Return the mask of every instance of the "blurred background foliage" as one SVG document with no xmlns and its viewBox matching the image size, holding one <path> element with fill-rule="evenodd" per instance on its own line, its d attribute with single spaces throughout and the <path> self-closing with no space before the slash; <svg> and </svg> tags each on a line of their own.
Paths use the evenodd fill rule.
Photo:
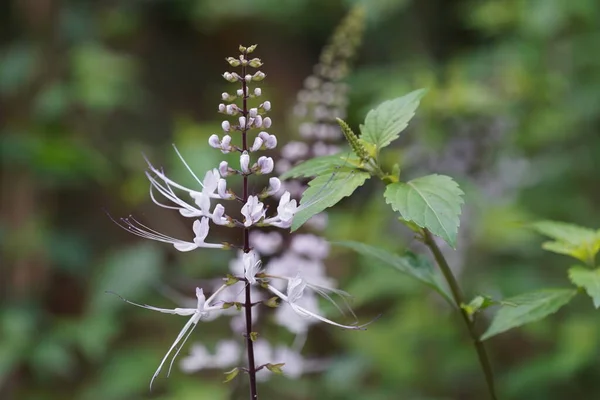
<svg viewBox="0 0 600 400">
<path fill-rule="evenodd" d="M 239 43 L 258 44 L 268 78 L 262 88 L 274 105 L 274 130 L 281 144 L 298 135 L 294 126 L 285 123 L 305 76 L 309 75 L 322 46 L 354 1 L 330 0 L 148 0 L 144 1 L 12 0 L 0 2 L 0 241 L 0 399 L 245 399 L 245 378 L 225 386 L 220 371 L 186 375 L 178 369 L 148 392 L 148 381 L 183 320 L 139 311 L 103 293 L 110 289 L 135 300 L 169 307 L 161 291 L 165 284 L 191 294 L 197 280 L 223 271 L 228 260 L 226 252 L 176 253 L 170 246 L 144 242 L 118 229 L 104 214 L 152 216 L 152 226 L 184 238 L 190 228 L 174 213 L 162 212 L 149 204 L 142 152 L 180 178 L 188 180 L 170 145 L 174 142 L 197 172 L 217 165 L 222 155 L 207 147 L 207 137 L 219 128 L 217 105 L 227 83 L 219 76 L 226 68 L 224 57 L 235 54 Z M 410 128 L 385 162 L 402 160 L 404 177 L 435 171 L 456 177 L 467 193 L 458 251 L 447 251 L 469 297 L 482 293 L 499 298 L 538 288 L 567 286 L 568 258 L 541 252 L 540 239 L 523 228 L 521 223 L 545 217 L 600 228 L 600 52 L 600 3 L 596 0 L 368 0 L 364 44 L 350 79 L 350 122 L 355 128 L 376 103 L 424 86 L 429 90 Z M 277 376 L 260 386 L 264 398 L 317 399 L 485 399 L 482 377 L 460 321 L 436 295 L 391 270 L 338 249 L 328 263 L 329 270 L 355 298 L 356 312 L 364 317 L 382 312 L 384 316 L 366 332 L 343 332 L 318 325 L 311 331 L 305 353 L 329 360 L 326 371 L 293 381 Z M 499 336 L 488 342 L 502 399 L 600 398 L 600 316 L 587 299 L 580 299 L 551 318 Z M 372 182 L 331 212 L 327 236 L 332 240 L 352 239 L 380 245 L 399 252 L 408 247 L 421 250 L 377 194 L 383 189 Z M 201 325 L 194 337 L 213 345 L 228 328 L 219 321 Z"/>
</svg>

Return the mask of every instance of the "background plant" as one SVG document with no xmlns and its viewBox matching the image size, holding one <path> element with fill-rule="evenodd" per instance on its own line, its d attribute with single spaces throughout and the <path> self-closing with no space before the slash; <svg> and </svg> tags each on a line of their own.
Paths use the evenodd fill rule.
<svg viewBox="0 0 600 400">
<path fill-rule="evenodd" d="M 107 287 L 153 304 L 165 301 L 157 283 L 163 281 L 193 296 L 192 276 L 206 280 L 224 261 L 218 253 L 201 259 L 182 260 L 172 251 L 116 236 L 102 209 L 121 215 L 151 212 L 140 152 L 183 177 L 169 145 L 189 149 L 194 170 L 207 170 L 219 155 L 204 147 L 209 135 L 219 127 L 210 93 L 222 93 L 224 83 L 214 78 L 221 71 L 223 58 L 239 43 L 242 27 L 253 25 L 248 42 L 260 42 L 262 58 L 270 60 L 267 72 L 272 79 L 264 92 L 279 104 L 273 119 L 281 122 L 331 31 L 348 9 L 346 2 L 295 1 L 281 3 L 236 1 L 235 7 L 215 1 L 84 3 L 78 1 L 2 2 L 0 15 L 1 243 L 0 398 L 146 398 L 148 378 L 180 327 L 180 320 L 142 314 L 103 294 Z M 443 250 L 471 300 L 478 294 L 500 299 L 546 287 L 570 288 L 567 259 L 541 250 L 539 237 L 523 223 L 547 218 L 595 228 L 600 226 L 597 197 L 599 55 L 592 50 L 597 42 L 599 7 L 595 0 L 571 2 L 473 1 L 368 1 L 366 34 L 355 71 L 349 78 L 350 100 L 347 122 L 355 129 L 375 105 L 422 86 L 429 90 L 408 130 L 381 160 L 386 171 L 400 161 L 406 178 L 434 173 L 451 175 L 466 193 L 456 251 Z M 304 354 L 330 360 L 327 372 L 293 381 L 278 377 L 265 385 L 265 393 L 290 398 L 483 398 L 484 392 L 478 366 L 460 323 L 436 294 L 369 258 L 358 258 L 334 246 L 327 272 L 355 296 L 355 311 L 385 313 L 366 337 L 316 328 Z M 592 302 L 580 295 L 553 316 L 494 337 L 487 342 L 502 398 L 556 399 L 594 397 L 598 392 L 598 318 Z M 395 221 L 396 214 L 379 197 L 371 199 L 375 181 L 370 181 L 329 214 L 328 238 L 366 242 L 397 252 L 414 243 L 413 234 Z M 206 370 L 193 375 L 175 374 L 152 394 L 157 398 L 228 398 L 231 387 L 221 384 L 222 375 Z M 157 223 L 177 235 L 186 227 L 169 213 L 156 213 Z M 205 331 L 208 346 L 213 346 L 228 327 L 226 321 Z M 279 131 L 282 145 L 295 130 Z M 494 307 L 481 312 L 491 318 Z"/>
</svg>

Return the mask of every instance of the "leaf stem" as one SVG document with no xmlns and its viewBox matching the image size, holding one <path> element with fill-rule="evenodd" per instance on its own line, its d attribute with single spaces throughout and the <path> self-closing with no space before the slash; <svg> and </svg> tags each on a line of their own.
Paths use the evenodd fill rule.
<svg viewBox="0 0 600 400">
<path fill-rule="evenodd" d="M 445 258 L 428 229 L 423 229 L 423 236 L 425 245 L 429 248 L 433 255 L 448 284 L 452 294 L 453 299 L 461 315 L 470 335 L 477 353 L 480 365 L 484 374 L 490 398 L 493 400 L 498 400 L 495 391 L 494 377 L 489 358 L 483 343 L 479 338 L 473 321 L 465 310 L 460 305 L 465 304 L 464 297 L 456 279 Z"/>
</svg>

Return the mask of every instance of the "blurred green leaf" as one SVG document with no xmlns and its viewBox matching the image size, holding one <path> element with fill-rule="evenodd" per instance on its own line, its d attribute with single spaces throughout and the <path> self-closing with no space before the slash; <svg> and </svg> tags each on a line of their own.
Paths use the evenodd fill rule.
<svg viewBox="0 0 600 400">
<path fill-rule="evenodd" d="M 452 178 L 442 175 L 433 174 L 411 180 L 405 183 L 400 182 L 387 185 L 384 195 L 387 203 L 391 205 L 394 210 L 399 212 L 404 220 L 415 222 L 420 227 L 429 229 L 432 233 L 442 238 L 452 247 L 456 248 L 456 237 L 458 230 L 461 206 L 464 202 L 462 198 L 463 192 Z"/>
<path fill-rule="evenodd" d="M 596 231 L 575 225 L 562 222 L 550 221 L 542 221 L 532 224 L 533 229 L 542 234 L 556 240 L 553 242 L 546 242 L 541 246 L 545 249 L 557 253 L 571 256 L 591 266 L 595 266 L 595 259 L 596 255 L 600 249 L 600 231 Z"/>
<path fill-rule="evenodd" d="M 360 126 L 361 134 L 360 138 L 365 141 L 375 145 L 378 150 L 389 145 L 390 143 L 398 138 L 401 131 L 405 129 L 409 121 L 413 117 L 421 99 L 425 92 L 424 88 L 412 92 L 402 97 L 386 101 L 368 113 L 365 119 L 365 124 Z"/>
<path fill-rule="evenodd" d="M 424 257 L 420 257 L 408 252 L 403 256 L 392 253 L 380 248 L 362 243 L 350 241 L 334 242 L 333 244 L 346 247 L 368 257 L 374 258 L 419 281 L 430 287 L 440 294 L 451 304 L 453 304 L 450 296 L 437 269 Z"/>
<path fill-rule="evenodd" d="M 19 43 L 17 42 L 5 50 L 4 54 L 0 58 L 0 94 L 5 95 L 9 95 L 14 94 L 32 81 L 36 67 L 39 63 L 39 53 L 34 45 L 27 43 Z"/>
<path fill-rule="evenodd" d="M 293 232 L 303 225 L 310 218 L 320 212 L 336 204 L 343 198 L 349 196 L 370 177 L 370 173 L 354 170 L 342 169 L 337 171 L 332 175 L 325 175 L 317 177 L 309 182 L 309 187 L 304 191 L 300 205 L 300 210 L 295 214 L 291 230 Z"/>
<path fill-rule="evenodd" d="M 595 308 L 600 308 L 600 268 L 592 269 L 576 266 L 570 268 L 568 272 L 570 280 L 576 285 L 585 289 L 587 293 L 593 300 Z"/>
<path fill-rule="evenodd" d="M 295 166 L 280 176 L 280 180 L 286 180 L 290 178 L 298 178 L 305 177 L 310 178 L 331 173 L 342 167 L 350 165 L 359 166 L 360 160 L 355 155 L 339 153 L 335 155 L 316 157 L 303 162 Z"/>
<path fill-rule="evenodd" d="M 577 294 L 577 290 L 567 289 L 546 289 L 538 291 L 519 295 L 505 300 L 504 304 L 496 314 L 490 326 L 482 336 L 480 340 L 486 340 L 496 335 L 516 327 L 545 318 L 547 316 L 556 312 L 563 306 L 570 302 L 573 297 Z"/>
</svg>

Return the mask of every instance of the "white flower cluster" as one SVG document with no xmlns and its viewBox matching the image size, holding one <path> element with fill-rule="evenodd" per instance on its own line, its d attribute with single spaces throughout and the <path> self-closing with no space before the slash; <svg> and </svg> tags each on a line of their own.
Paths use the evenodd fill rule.
<svg viewBox="0 0 600 400">
<path fill-rule="evenodd" d="M 239 333 L 244 332 L 249 358 L 254 345 L 250 335 L 261 302 L 271 307 L 278 307 L 276 321 L 298 334 L 305 332 L 309 324 L 320 321 L 345 329 L 365 329 L 357 325 L 342 325 L 320 315 L 316 298 L 317 294 L 336 304 L 329 295 L 333 293 L 345 297 L 345 293 L 329 287 L 332 282 L 325 277 L 323 267 L 317 261 L 329 252 L 326 243 L 303 236 L 295 236 L 291 252 L 286 257 L 273 259 L 264 269 L 258 252 L 252 249 L 250 240 L 252 236 L 255 246 L 263 251 L 269 245 L 258 240 L 260 233 L 253 229 L 258 226 L 264 227 L 289 228 L 298 209 L 297 203 L 288 191 L 282 193 L 275 213 L 270 213 L 263 202 L 265 198 L 279 194 L 283 185 L 277 177 L 270 177 L 268 186 L 258 193 L 250 193 L 249 178 L 254 175 L 267 175 L 273 171 L 274 163 L 272 157 L 254 155 L 257 151 L 274 149 L 277 145 L 277 137 L 264 130 L 271 127 L 272 121 L 267 115 L 271 108 L 270 101 L 263 101 L 255 107 L 249 107 L 249 103 L 263 95 L 260 88 L 249 89 L 250 84 L 265 79 L 264 72 L 247 73 L 248 69 L 259 67 L 263 63 L 256 58 L 250 60 L 246 58 L 257 46 L 240 47 L 241 55 L 237 58 L 226 59 L 232 67 L 242 66 L 242 75 L 228 71 L 223 76 L 226 80 L 240 85 L 235 94 L 223 93 L 221 97 L 225 103 L 219 105 L 218 110 L 236 121 L 224 120 L 221 125 L 225 135 L 211 135 L 208 141 L 210 146 L 224 153 L 239 152 L 239 168 L 233 167 L 223 160 L 218 167 L 207 172 L 201 181 L 176 148 L 177 155 L 200 187 L 197 191 L 174 181 L 148 161 L 149 170 L 146 175 L 150 183 L 150 198 L 160 207 L 177 210 L 182 216 L 193 219 L 193 240 L 187 241 L 165 235 L 141 223 L 132 217 L 121 219 L 118 223 L 121 227 L 141 237 L 171 244 L 179 251 L 187 252 L 201 248 L 241 249 L 238 259 L 231 264 L 231 273 L 212 289 L 214 293 L 206 300 L 203 289 L 197 288 L 197 307 L 165 309 L 128 302 L 137 306 L 156 311 L 190 317 L 164 358 L 152 379 L 151 384 L 172 352 L 177 348 L 171 364 L 199 321 L 209 321 L 221 315 L 233 314 L 232 327 Z M 211 367 L 220 368 L 230 365 L 233 361 L 234 346 L 225 342 L 218 347 L 214 356 L 196 344 L 191 356 L 184 359 L 183 368 L 188 371 Z M 210 243 L 206 241 L 211 224 L 244 230 L 244 242 L 238 246 L 225 243 Z M 228 188 L 227 179 L 238 176 L 243 182 L 241 193 Z M 235 218 L 228 204 L 240 203 L 242 219 Z M 301 253 L 310 249 L 313 253 L 312 261 L 293 256 L 293 252 Z M 265 365 L 249 365 L 248 372 L 253 373 L 264 369 Z M 291 350 L 285 348 L 286 357 L 290 358 Z M 210 199 L 216 199 L 217 203 L 213 205 Z M 236 99 L 242 99 L 238 104 L 234 103 Z"/>
</svg>

